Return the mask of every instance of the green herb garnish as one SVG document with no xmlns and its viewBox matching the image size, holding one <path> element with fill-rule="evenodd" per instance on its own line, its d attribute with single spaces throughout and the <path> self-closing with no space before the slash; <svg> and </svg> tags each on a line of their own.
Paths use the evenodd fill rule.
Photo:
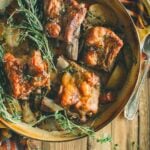
<svg viewBox="0 0 150 150">
<path fill-rule="evenodd" d="M 28 80 L 29 81 L 33 79 L 33 76 L 32 76 L 28 74 L 26 75 L 24 75 L 23 78 L 24 80 Z"/>
<path fill-rule="evenodd" d="M 69 120 L 65 111 L 64 110 L 65 114 L 64 112 L 65 115 L 64 115 L 60 112 L 59 111 L 55 113 L 55 119 L 63 129 L 69 133 L 74 134 L 72 135 L 77 135 L 81 136 L 79 135 L 85 135 L 83 134 L 90 136 L 91 138 L 91 136 L 93 137 L 95 132 L 94 132 L 92 128 L 78 125 Z"/>
<path fill-rule="evenodd" d="M 10 96 L 4 93 L 3 89 L 2 88 L 1 86 L 0 88 L 0 106 L 1 110 L 0 112 L 0 116 L 2 116 L 5 120 L 10 121 L 15 123 L 21 120 L 21 114 L 19 110 L 18 112 L 18 105 L 17 100 Z M 9 107 L 8 109 L 5 105 L 6 101 L 9 105 Z"/>
<path fill-rule="evenodd" d="M 104 24 L 105 21 L 103 20 L 102 19 L 100 16 L 96 16 L 90 11 L 87 12 L 87 17 L 88 17 L 92 20 L 96 20 L 96 23 L 99 24 Z"/>
<path fill-rule="evenodd" d="M 104 143 L 111 142 L 112 140 L 111 136 L 105 136 L 96 140 L 98 141 L 96 142 L 100 142 L 101 144 Z"/>
<path fill-rule="evenodd" d="M 96 138 L 95 136 L 95 132 L 92 128 L 92 127 L 83 126 L 82 124 L 82 126 L 78 125 L 73 122 L 67 117 L 67 112 L 66 114 L 65 110 L 63 115 L 62 112 L 59 111 L 54 114 L 55 119 L 59 124 L 61 127 L 62 128 L 69 133 L 74 135 L 79 136 L 87 135 L 89 137 L 96 139 L 97 142 L 104 143 L 111 142 L 112 140 L 113 139 L 109 136 L 105 136 L 101 138 Z"/>
<path fill-rule="evenodd" d="M 7 21 L 8 25 L 13 26 L 13 28 L 15 28 L 20 29 L 24 31 L 23 38 L 23 39 L 26 37 L 30 39 L 35 42 L 35 43 L 37 47 L 41 52 L 43 56 L 44 59 L 46 59 L 48 64 L 49 64 L 49 68 L 51 68 L 56 69 L 53 60 L 53 52 L 52 48 L 49 44 L 48 40 L 44 31 L 44 30 L 41 19 L 42 14 L 39 12 L 41 12 L 38 6 L 38 0 L 17 0 L 19 7 L 19 8 L 14 11 Z M 14 23 L 15 22 L 14 17 L 15 15 L 19 15 L 23 16 L 23 19 L 19 25 Z"/>
<path fill-rule="evenodd" d="M 64 69 L 61 71 L 60 72 L 60 73 L 64 73 L 68 72 L 72 74 L 78 71 L 74 70 L 76 69 L 71 66 L 68 66 L 68 67 Z"/>
</svg>

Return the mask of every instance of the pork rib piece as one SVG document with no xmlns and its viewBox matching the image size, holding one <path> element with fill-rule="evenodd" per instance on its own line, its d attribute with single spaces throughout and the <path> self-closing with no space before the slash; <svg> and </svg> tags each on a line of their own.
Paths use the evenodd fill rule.
<svg viewBox="0 0 150 150">
<path fill-rule="evenodd" d="M 38 51 L 34 51 L 34 52 L 31 58 L 27 59 L 26 61 L 20 58 L 16 58 L 13 54 L 9 53 L 6 53 L 4 56 L 4 65 L 7 76 L 11 86 L 12 94 L 15 98 L 20 99 L 28 99 L 29 94 L 39 88 L 45 87 L 49 88 L 50 84 L 50 78 L 48 73 L 47 72 L 47 64 L 42 60 L 41 53 Z M 26 70 L 26 74 L 27 72 L 29 73 L 25 75 L 24 72 L 24 68 L 29 68 L 27 69 Z"/>
<path fill-rule="evenodd" d="M 109 29 L 103 27 L 99 27 L 99 26 L 91 29 L 88 34 L 86 40 L 87 51 L 85 53 L 84 59 L 87 64 L 104 70 L 107 71 L 109 71 L 111 68 L 116 58 L 120 51 L 123 46 L 123 42 L 114 32 Z"/>
<path fill-rule="evenodd" d="M 77 112 L 80 116 L 81 121 L 86 121 L 87 116 L 91 116 L 97 113 L 98 111 L 99 100 L 100 92 L 100 79 L 96 74 L 85 69 L 73 62 L 69 62 L 69 66 L 73 69 L 72 72 L 66 72 L 62 75 L 61 84 L 59 92 L 59 99 L 62 106 L 67 109 L 72 108 L 73 108 L 75 112 Z"/>
</svg>

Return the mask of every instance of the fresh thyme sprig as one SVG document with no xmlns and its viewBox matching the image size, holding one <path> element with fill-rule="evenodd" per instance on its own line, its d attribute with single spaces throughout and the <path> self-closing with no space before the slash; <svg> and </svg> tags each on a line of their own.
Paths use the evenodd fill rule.
<svg viewBox="0 0 150 150">
<path fill-rule="evenodd" d="M 64 115 L 60 112 L 59 111 L 55 113 L 55 119 L 63 129 L 69 133 L 73 134 L 74 135 L 79 135 L 79 136 L 84 134 L 85 135 L 89 135 L 87 136 L 93 137 L 95 132 L 94 131 L 92 128 L 78 125 L 69 120 L 65 111 L 64 110 Z"/>
<path fill-rule="evenodd" d="M 69 133 L 77 136 L 87 135 L 89 137 L 96 139 L 96 141 L 102 143 L 100 144 L 105 143 L 113 141 L 111 140 L 113 139 L 109 136 L 106 136 L 98 138 L 95 137 L 95 132 L 91 127 L 83 126 L 78 125 L 71 121 L 67 116 L 67 114 L 65 110 L 63 115 L 62 112 L 58 111 L 59 112 L 55 112 L 54 116 L 56 121 L 58 122 L 61 127 L 62 128 Z"/>
<path fill-rule="evenodd" d="M 20 121 L 21 117 L 15 109 L 15 105 L 13 105 L 14 110 L 12 114 L 8 112 L 8 111 L 4 103 L 6 101 L 8 101 L 10 103 L 11 101 L 12 105 L 14 103 L 14 99 L 11 97 L 10 97 L 4 93 L 3 89 L 0 85 L 0 116 L 6 120 L 11 122 L 16 123 L 19 121 Z"/>
<path fill-rule="evenodd" d="M 30 125 L 33 126 L 33 127 L 46 120 L 52 117 L 54 117 L 54 114 L 50 114 L 52 115 L 46 115 L 48 116 L 42 115 L 41 115 L 39 119 L 35 122 L 32 124 Z"/>
<path fill-rule="evenodd" d="M 49 43 L 45 33 L 44 30 L 43 26 L 41 22 L 41 16 L 42 16 L 38 8 L 37 3 L 38 5 L 38 0 L 17 0 L 19 7 L 19 8 L 15 10 L 9 18 L 7 22 L 9 25 L 14 27 L 15 28 L 23 30 L 25 32 L 23 35 L 24 37 L 22 38 L 25 38 L 25 36 L 33 41 L 34 41 L 37 46 L 37 47 L 42 53 L 44 59 L 46 59 L 48 64 L 49 64 L 49 68 L 51 68 L 56 69 L 53 60 L 53 53 L 52 46 L 49 46 Z M 22 21 L 19 25 L 14 23 L 15 22 L 14 17 L 14 16 L 18 14 L 23 16 L 23 20 Z"/>
</svg>

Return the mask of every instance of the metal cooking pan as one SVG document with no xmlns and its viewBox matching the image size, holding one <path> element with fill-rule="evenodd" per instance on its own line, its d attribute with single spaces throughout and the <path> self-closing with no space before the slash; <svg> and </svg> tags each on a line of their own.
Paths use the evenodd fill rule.
<svg viewBox="0 0 150 150">
<path fill-rule="evenodd" d="M 127 38 L 127 40 L 130 45 L 132 49 L 133 56 L 136 60 L 136 62 L 132 65 L 131 69 L 128 74 L 126 81 L 117 98 L 103 113 L 97 115 L 95 119 L 94 125 L 95 131 L 96 131 L 102 128 L 110 122 L 121 112 L 131 96 L 137 83 L 140 70 L 140 47 L 138 35 L 134 24 L 130 17 L 121 3 L 117 0 L 97 0 L 96 2 L 105 4 L 109 7 L 115 12 L 117 17 L 118 17 L 120 24 L 121 22 L 124 26 L 124 32 Z M 18 123 L 16 124 L 8 122 L 2 118 L 0 118 L 0 122 L 1 122 L 9 128 L 14 131 L 22 135 L 32 138 L 45 141 L 65 141 L 72 140 L 80 138 L 80 137 L 69 135 L 67 135 L 63 132 L 50 132 L 37 128 L 32 127 L 24 123 Z M 87 124 L 91 124 L 92 120 L 87 123 Z"/>
</svg>

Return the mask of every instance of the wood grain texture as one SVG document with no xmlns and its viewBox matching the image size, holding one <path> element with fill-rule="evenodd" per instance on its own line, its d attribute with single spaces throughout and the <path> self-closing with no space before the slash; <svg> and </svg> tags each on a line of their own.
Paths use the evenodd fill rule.
<svg viewBox="0 0 150 150">
<path fill-rule="evenodd" d="M 139 149 L 142 150 L 149 150 L 150 148 L 150 133 L 149 135 L 150 131 L 150 110 L 149 89 L 150 87 L 148 79 L 146 79 L 145 83 L 141 92 L 140 100 L 139 115 Z"/>
<path fill-rule="evenodd" d="M 112 139 L 113 139 L 112 143 L 112 147 L 115 149 L 114 147 L 116 147 L 116 149 L 120 149 L 121 147 L 121 150 L 126 150 L 127 144 L 127 131 L 128 133 L 127 125 L 127 121 L 128 120 L 124 119 L 123 114 L 122 112 L 112 123 Z"/>
<path fill-rule="evenodd" d="M 111 150 L 111 143 L 110 142 L 101 144 L 100 142 L 98 143 L 97 141 L 90 138 L 88 138 L 88 143 L 87 150 Z M 110 124 L 103 128 L 103 129 L 96 133 L 96 138 L 102 138 L 107 136 L 111 136 L 111 122 Z"/>
<path fill-rule="evenodd" d="M 126 126 L 127 130 L 127 150 L 137 150 L 138 146 L 138 130 L 139 132 L 138 127 L 138 113 L 137 115 L 133 121 L 127 121 L 127 128 Z"/>
<path fill-rule="evenodd" d="M 44 142 L 42 148 L 42 150 L 87 150 L 87 138 L 85 138 L 78 140 L 69 142 L 65 142 L 59 143 L 61 142 L 57 143 L 59 142 L 52 143 L 48 142 L 50 143 L 46 142 Z"/>
</svg>

